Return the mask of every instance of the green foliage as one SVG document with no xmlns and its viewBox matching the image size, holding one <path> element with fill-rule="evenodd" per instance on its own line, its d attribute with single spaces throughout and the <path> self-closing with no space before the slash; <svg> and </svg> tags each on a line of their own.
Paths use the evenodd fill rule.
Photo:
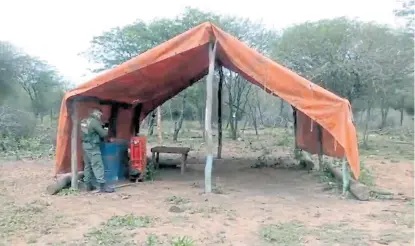
<svg viewBox="0 0 415 246">
<path fill-rule="evenodd" d="M 195 244 L 194 242 L 190 237 L 186 236 L 181 236 L 183 237 L 178 237 L 173 239 L 171 243 L 172 246 L 194 246 Z"/>
<path fill-rule="evenodd" d="M 158 172 L 155 168 L 153 161 L 148 159 L 147 161 L 148 161 L 145 171 L 144 178 L 145 181 L 154 181 L 158 173 Z"/>
<path fill-rule="evenodd" d="M 9 94 L 13 89 L 13 83 L 17 80 L 18 72 L 16 68 L 16 58 L 18 53 L 16 48 L 11 44 L 7 42 L 0 41 L 0 89 L 1 87 L 0 94 L 0 106 L 2 102 Z"/>
<path fill-rule="evenodd" d="M 108 220 L 105 226 L 112 227 L 120 228 L 135 229 L 133 228 L 147 227 L 151 225 L 153 221 L 153 218 L 148 216 L 136 216 L 133 214 L 127 214 L 129 215 L 121 216 L 114 216 Z"/>
<path fill-rule="evenodd" d="M 80 193 L 80 191 L 76 189 L 70 188 L 66 188 L 61 190 L 57 193 L 57 195 L 62 196 L 70 196 L 79 195 Z"/>
<path fill-rule="evenodd" d="M 362 160 L 361 159 L 360 166 L 360 173 L 359 182 L 368 186 L 374 186 L 375 184 L 375 182 L 373 174 L 371 170 L 367 167 L 366 166 L 364 161 Z"/>
<path fill-rule="evenodd" d="M 153 222 L 153 218 L 148 216 L 137 216 L 132 214 L 128 214 L 123 216 L 114 216 L 110 218 L 107 222 L 96 228 L 92 228 L 89 232 L 84 235 L 86 242 L 87 240 L 88 245 L 92 243 L 94 245 L 125 245 L 137 245 L 133 242 L 125 242 L 125 238 L 128 237 L 122 234 L 125 232 L 125 229 L 130 230 L 137 228 L 147 227 L 151 226 Z"/>
<path fill-rule="evenodd" d="M 160 244 L 159 240 L 157 236 L 155 234 L 151 233 L 151 234 L 147 236 L 146 242 L 146 246 L 155 246 Z"/>
</svg>

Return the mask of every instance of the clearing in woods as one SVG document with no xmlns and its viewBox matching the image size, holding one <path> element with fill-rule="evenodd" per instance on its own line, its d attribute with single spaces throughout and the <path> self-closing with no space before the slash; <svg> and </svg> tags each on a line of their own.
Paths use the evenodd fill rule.
<svg viewBox="0 0 415 246">
<path fill-rule="evenodd" d="M 288 155 L 292 148 L 290 132 L 262 129 L 258 137 L 251 131 L 245 131 L 243 141 L 224 140 L 223 159 L 215 161 L 213 174 L 214 194 L 203 194 L 204 153 L 202 139 L 193 136 L 191 131 L 185 132 L 175 145 L 191 147 L 188 168 L 184 176 L 180 175 L 180 169 L 161 169 L 154 182 L 140 183 L 136 186 L 120 188 L 113 194 L 89 194 L 66 190 L 53 197 L 45 193 L 46 186 L 52 182 L 52 161 L 40 160 L 2 161 L 0 168 L 0 244 L 9 245 L 251 245 L 413 245 L 413 209 L 413 136 L 404 136 L 409 143 L 395 140 L 396 135 L 370 135 L 372 150 L 360 150 L 365 168 L 362 172 L 362 180 L 376 189 L 386 190 L 395 194 L 394 196 L 380 195 L 367 202 L 361 202 L 351 198 L 341 199 L 338 187 L 320 172 L 308 172 L 297 168 L 280 166 L 257 168 L 250 167 L 258 162 L 258 156 L 265 156 L 269 163 L 275 163 L 276 157 Z M 150 138 L 148 149 L 156 141 Z M 161 162 L 169 157 L 161 155 Z"/>
</svg>

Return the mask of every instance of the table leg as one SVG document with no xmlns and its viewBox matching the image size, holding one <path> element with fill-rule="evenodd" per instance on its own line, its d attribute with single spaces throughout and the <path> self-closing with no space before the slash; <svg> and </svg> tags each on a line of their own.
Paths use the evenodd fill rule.
<svg viewBox="0 0 415 246">
<path fill-rule="evenodd" d="M 181 174 L 184 174 L 186 166 L 186 162 L 187 156 L 186 154 L 182 154 L 181 167 Z"/>
<path fill-rule="evenodd" d="M 156 156 L 156 153 L 154 152 L 152 152 L 152 164 L 155 169 L 158 169 L 158 167 L 155 156 Z"/>
</svg>

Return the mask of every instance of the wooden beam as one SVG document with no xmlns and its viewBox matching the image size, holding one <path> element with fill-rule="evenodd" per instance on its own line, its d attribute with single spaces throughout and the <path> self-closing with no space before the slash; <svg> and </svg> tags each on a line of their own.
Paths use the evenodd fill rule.
<svg viewBox="0 0 415 246">
<path fill-rule="evenodd" d="M 125 109 L 132 108 L 133 105 L 129 103 L 122 102 L 114 100 L 101 99 L 97 97 L 91 96 L 75 96 L 77 101 L 88 102 L 96 102 L 102 105 L 109 105 L 116 104 L 120 105 L 120 107 Z"/>
<path fill-rule="evenodd" d="M 136 105 L 134 109 L 133 110 L 133 115 L 131 123 L 131 133 L 135 136 L 137 136 L 139 134 L 140 128 L 140 117 L 142 109 L 142 105 L 141 103 L 137 105 Z"/>
<path fill-rule="evenodd" d="M 74 98 L 71 103 L 71 114 L 72 122 L 71 143 L 71 170 L 72 174 L 71 179 L 71 188 L 76 189 L 78 189 L 78 154 L 77 156 L 78 148 L 78 130 L 79 122 L 77 104 L 78 106 L 77 100 L 78 99 Z"/>
<path fill-rule="evenodd" d="M 211 175 L 212 176 L 213 152 L 212 127 L 212 110 L 213 98 L 212 100 L 213 94 L 213 83 L 215 63 L 215 59 L 216 47 L 217 41 L 213 42 L 210 42 L 209 47 L 209 71 L 207 76 L 206 85 L 206 99 L 205 122 L 205 127 L 207 147 L 207 153 L 205 169 L 205 193 L 212 193 Z"/>
<path fill-rule="evenodd" d="M 118 103 L 114 103 L 116 104 L 112 104 L 111 109 L 109 120 L 109 126 L 110 136 L 112 137 L 116 137 L 117 135 L 117 119 L 120 106 Z"/>
<path fill-rule="evenodd" d="M 221 65 L 219 68 L 219 82 L 217 95 L 218 97 L 218 144 L 217 159 L 221 159 L 222 147 L 222 98 L 223 78 L 223 69 Z"/>
</svg>

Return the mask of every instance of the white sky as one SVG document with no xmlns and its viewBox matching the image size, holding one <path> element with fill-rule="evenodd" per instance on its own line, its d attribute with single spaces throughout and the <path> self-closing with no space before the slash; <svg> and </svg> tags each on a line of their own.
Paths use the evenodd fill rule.
<svg viewBox="0 0 415 246">
<path fill-rule="evenodd" d="M 155 17 L 172 17 L 182 12 L 185 6 L 195 7 L 204 10 L 247 17 L 258 20 L 262 19 L 267 25 L 278 27 L 285 27 L 291 24 L 312 20 L 342 16 L 355 17 L 367 21 L 376 21 L 380 23 L 395 25 L 393 10 L 396 5 L 396 0 L 256 0 L 252 1 L 232 0 L 164 0 L 120 0 L 116 1 L 102 0 L 74 0 L 70 1 L 56 0 L 0 0 L 1 11 L 0 18 L 0 40 L 9 41 L 21 48 L 31 55 L 37 56 L 55 66 L 63 75 L 76 84 L 83 83 L 92 76 L 87 69 L 91 67 L 87 60 L 77 54 L 87 49 L 93 36 L 98 35 L 112 27 L 131 23 L 137 19 L 150 20 Z"/>
</svg>

